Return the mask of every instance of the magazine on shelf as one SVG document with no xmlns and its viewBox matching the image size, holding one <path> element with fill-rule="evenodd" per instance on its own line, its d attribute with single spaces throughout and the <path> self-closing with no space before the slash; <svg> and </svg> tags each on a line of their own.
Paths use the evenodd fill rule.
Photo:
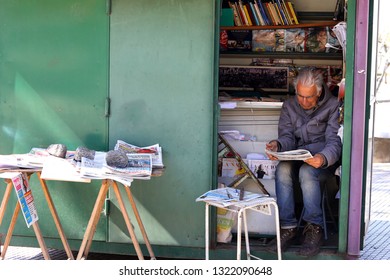
<svg viewBox="0 0 390 280">
<path fill-rule="evenodd" d="M 277 158 L 281 161 L 292 160 L 305 160 L 313 157 L 309 150 L 301 149 L 293 150 L 281 152 L 274 152 L 266 149 L 265 152 Z"/>
<path fill-rule="evenodd" d="M 225 206 L 237 205 L 241 203 L 246 203 L 255 199 L 263 197 L 267 197 L 270 195 L 259 193 L 255 193 L 247 191 L 244 192 L 243 200 L 240 200 L 240 191 L 241 190 L 229 187 L 224 187 L 208 191 L 196 199 L 197 202 L 201 201 L 208 202 L 214 202 L 219 203 Z"/>
</svg>

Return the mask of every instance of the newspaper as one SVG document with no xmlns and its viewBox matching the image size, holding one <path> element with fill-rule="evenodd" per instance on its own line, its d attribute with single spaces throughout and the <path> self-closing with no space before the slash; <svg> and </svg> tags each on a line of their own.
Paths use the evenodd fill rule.
<svg viewBox="0 0 390 280">
<path fill-rule="evenodd" d="M 279 160 L 281 161 L 296 160 L 305 160 L 313 157 L 311 153 L 307 150 L 303 149 L 292 150 L 283 152 L 274 152 L 266 149 L 265 152 L 275 157 Z"/>
<path fill-rule="evenodd" d="M 223 187 L 225 188 L 220 188 L 208 191 L 196 199 L 197 202 L 201 201 L 208 202 L 215 202 L 220 204 L 223 206 L 227 206 L 238 205 L 242 203 L 246 203 L 252 200 L 263 197 L 268 197 L 268 194 L 256 193 L 245 191 L 244 195 L 242 200 L 240 200 L 240 190 L 234 188 L 228 187 Z"/>
<path fill-rule="evenodd" d="M 96 152 L 93 160 L 83 157 L 79 166 L 79 170 L 80 174 L 83 178 L 100 179 L 112 179 L 120 182 L 126 185 L 130 185 L 133 179 L 150 179 L 152 171 L 152 163 L 151 154 L 127 154 L 129 161 L 129 166 L 125 168 L 115 168 L 107 165 L 106 160 L 106 152 Z"/>
<path fill-rule="evenodd" d="M 13 154 L 9 155 L 0 155 L 0 169 L 3 170 L 19 168 L 38 169 L 42 168 L 44 161 L 45 157 L 31 154 Z"/>
<path fill-rule="evenodd" d="M 121 140 L 117 140 L 117 142 L 114 148 L 114 150 L 121 150 L 127 153 L 128 154 L 151 154 L 152 156 L 152 164 L 153 168 L 163 168 L 162 149 L 159 144 L 151 145 L 153 146 L 142 147 L 138 147 L 134 145 L 125 142 Z"/>
<path fill-rule="evenodd" d="M 29 227 L 38 220 L 38 216 L 37 211 L 31 189 L 29 185 L 28 179 L 26 173 L 18 172 L 5 172 L 0 174 L 0 178 L 4 178 L 11 179 L 12 182 L 17 195 L 18 201 L 20 205 L 22 214 L 23 214 L 27 227 Z"/>
</svg>

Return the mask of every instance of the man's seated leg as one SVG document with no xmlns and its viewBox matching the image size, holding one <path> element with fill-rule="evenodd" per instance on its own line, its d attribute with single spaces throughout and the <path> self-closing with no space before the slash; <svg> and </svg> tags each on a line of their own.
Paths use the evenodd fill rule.
<svg viewBox="0 0 390 280">
<path fill-rule="evenodd" d="M 295 214 L 294 187 L 293 183 L 296 178 L 298 174 L 299 167 L 301 163 L 290 161 L 282 161 L 276 166 L 275 182 L 277 201 L 279 212 L 281 232 L 280 233 L 281 246 L 281 250 L 284 251 L 293 243 L 297 235 L 297 220 Z M 273 252 L 277 252 L 277 242 L 275 238 L 267 246 L 267 250 Z"/>
<path fill-rule="evenodd" d="M 303 218 L 307 223 L 303 231 L 304 241 L 298 253 L 304 256 L 314 256 L 318 253 L 323 242 L 323 227 L 324 223 L 321 202 L 322 193 L 321 188 L 321 181 L 324 176 L 333 176 L 327 169 L 317 169 L 304 163 L 300 169 L 299 179 L 300 177 L 300 184 L 302 191 L 303 201 L 305 209 Z"/>
</svg>

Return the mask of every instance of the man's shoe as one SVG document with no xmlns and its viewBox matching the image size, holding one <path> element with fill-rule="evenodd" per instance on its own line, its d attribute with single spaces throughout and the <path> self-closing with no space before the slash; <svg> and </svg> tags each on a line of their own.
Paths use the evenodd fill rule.
<svg viewBox="0 0 390 280">
<path fill-rule="evenodd" d="M 286 250 L 292 243 L 297 235 L 297 228 L 292 228 L 288 229 L 281 229 L 280 232 L 280 236 L 281 250 L 282 252 Z M 276 238 L 266 245 L 266 250 L 270 252 L 277 253 L 277 238 Z"/>
<path fill-rule="evenodd" d="M 304 240 L 301 248 L 298 253 L 298 254 L 303 256 L 310 257 L 315 255 L 319 253 L 320 249 L 321 244 L 322 246 L 323 240 L 323 230 L 321 226 L 314 224 L 308 223 L 305 227 L 303 232 L 304 238 Z"/>
</svg>

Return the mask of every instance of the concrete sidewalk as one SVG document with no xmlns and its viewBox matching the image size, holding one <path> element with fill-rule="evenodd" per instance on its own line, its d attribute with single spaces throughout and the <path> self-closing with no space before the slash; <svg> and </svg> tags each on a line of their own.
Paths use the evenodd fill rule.
<svg viewBox="0 0 390 280">
<path fill-rule="evenodd" d="M 371 220 L 368 232 L 365 238 L 365 243 L 364 250 L 361 251 L 360 260 L 390 260 L 390 163 L 378 163 L 374 165 L 372 181 L 372 189 Z M 7 249 L 6 260 L 42 260 L 44 259 L 39 248 L 13 247 L 12 246 Z M 91 253 L 87 256 L 89 260 L 108 260 L 113 259 L 117 260 L 124 259 L 137 259 L 131 256 L 112 255 L 106 254 Z M 64 250 L 48 249 L 52 260 L 66 260 L 67 256 Z M 73 254 L 76 256 L 77 252 Z"/>
</svg>

